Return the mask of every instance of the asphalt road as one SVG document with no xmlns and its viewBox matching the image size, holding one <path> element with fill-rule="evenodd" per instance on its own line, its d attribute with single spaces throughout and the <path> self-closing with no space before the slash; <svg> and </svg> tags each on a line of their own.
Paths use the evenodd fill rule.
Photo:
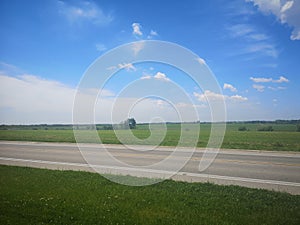
<svg viewBox="0 0 300 225">
<path fill-rule="evenodd" d="M 151 150 L 144 150 L 150 147 L 142 146 L 130 146 L 135 149 L 133 150 L 120 145 L 107 145 L 103 146 L 94 144 L 82 144 L 83 156 L 76 144 L 62 143 L 48 143 L 16 142 L 0 141 L 0 164 L 36 167 L 54 169 L 75 170 L 96 171 L 100 173 L 105 173 L 130 175 L 143 177 L 166 178 L 191 182 L 209 182 L 227 185 L 233 184 L 243 186 L 288 192 L 292 194 L 300 194 L 300 153 L 292 152 L 246 151 L 247 150 L 221 150 L 211 165 L 205 171 L 199 172 L 199 163 L 202 158 L 204 151 L 203 149 L 197 149 L 192 153 L 192 149 L 186 148 L 179 149 L 174 157 L 172 154 L 175 148 L 169 147 L 162 147 Z M 173 171 L 173 165 L 184 165 L 175 175 Z M 114 160 L 107 159 L 107 153 L 112 156 Z M 168 157 L 173 159 L 170 161 L 162 161 Z M 161 167 L 157 166 L 160 162 L 164 162 Z"/>
</svg>

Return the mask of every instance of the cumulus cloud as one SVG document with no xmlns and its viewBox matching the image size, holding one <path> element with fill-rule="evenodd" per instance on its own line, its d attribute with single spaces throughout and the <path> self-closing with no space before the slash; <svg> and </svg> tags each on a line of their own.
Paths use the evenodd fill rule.
<svg viewBox="0 0 300 225">
<path fill-rule="evenodd" d="M 286 78 L 282 76 L 279 76 L 281 77 L 277 80 L 273 80 L 273 82 L 278 83 L 284 83 L 285 81 L 285 83 L 290 81 Z"/>
<path fill-rule="evenodd" d="M 133 23 L 132 26 L 133 32 L 131 32 L 135 35 L 142 36 L 143 34 L 141 30 L 141 25 L 138 23 Z"/>
<path fill-rule="evenodd" d="M 193 93 L 196 98 L 201 102 L 214 101 L 223 101 L 227 100 L 238 101 L 243 102 L 241 101 L 245 101 L 249 100 L 245 97 L 239 95 L 235 95 L 231 96 L 221 94 L 213 92 L 209 90 L 207 90 L 202 94 L 195 92 Z"/>
<path fill-rule="evenodd" d="M 171 80 L 165 75 L 165 74 L 161 72 L 157 72 L 154 76 L 154 78 L 158 80 L 167 81 L 167 82 Z"/>
<path fill-rule="evenodd" d="M 226 89 L 228 89 L 233 92 L 237 92 L 237 90 L 234 86 L 230 84 L 224 83 L 223 87 L 224 91 Z"/>
<path fill-rule="evenodd" d="M 166 74 L 161 72 L 157 72 L 154 76 L 152 76 L 148 74 L 143 75 L 140 79 L 145 80 L 154 79 L 162 81 L 166 81 L 167 82 L 171 81 L 166 75 Z"/>
<path fill-rule="evenodd" d="M 249 98 L 238 95 L 234 95 L 229 97 L 231 100 L 238 101 L 242 101 L 240 102 L 244 101 L 247 101 L 248 99 Z"/>
<path fill-rule="evenodd" d="M 277 83 L 285 83 L 289 82 L 289 80 L 283 76 L 280 76 L 279 79 L 268 78 L 260 77 L 250 77 L 250 81 L 251 80 L 256 83 L 270 83 L 268 82 Z"/>
<path fill-rule="evenodd" d="M 62 15 L 63 15 L 72 23 L 80 23 L 84 21 L 88 21 L 96 25 L 106 25 L 113 21 L 113 16 L 110 14 L 105 14 L 102 10 L 102 9 L 98 7 L 98 5 L 92 2 L 89 2 L 79 1 L 75 4 L 72 4 L 68 2 L 58 1 L 59 11 Z"/>
<path fill-rule="evenodd" d="M 293 28 L 292 35 L 291 33 L 290 39 L 293 40 L 300 40 L 300 1 L 296 0 L 245 0 L 248 2 L 253 2 L 254 5 L 257 6 L 260 11 L 266 14 L 270 13 L 275 15 L 279 21 L 283 24 L 287 24 L 291 27 Z"/>
</svg>

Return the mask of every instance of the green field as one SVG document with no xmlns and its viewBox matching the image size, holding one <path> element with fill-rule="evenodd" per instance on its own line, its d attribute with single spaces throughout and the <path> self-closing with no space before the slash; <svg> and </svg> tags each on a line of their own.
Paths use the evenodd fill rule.
<svg viewBox="0 0 300 225">
<path fill-rule="evenodd" d="M 226 128 L 226 132 L 222 146 L 222 148 L 235 149 L 273 150 L 286 151 L 300 151 L 300 132 L 296 132 L 297 126 L 294 124 L 284 124 L 266 123 L 262 124 L 258 123 L 229 123 Z M 22 126 L 17 129 L 12 129 L 0 130 L 0 140 L 56 142 L 75 142 L 73 131 L 70 126 L 56 126 L 55 128 L 51 127 L 35 127 L 32 130 L 30 126 L 24 127 Z M 156 143 L 144 140 L 151 135 L 148 125 L 138 125 L 136 130 L 119 130 L 125 138 L 123 143 L 130 144 L 156 144 Z M 209 138 L 211 126 L 210 124 L 188 124 L 188 129 L 183 130 L 192 136 L 193 132 L 200 126 L 200 133 L 197 145 L 199 147 L 206 147 Z M 160 145 L 165 146 L 177 146 L 181 131 L 181 124 L 167 124 L 167 133 Z M 119 144 L 121 143 L 116 136 L 113 130 L 103 130 L 99 129 L 98 132 L 102 142 L 106 144 Z M 85 142 L 94 142 L 90 137 L 90 130 L 80 131 L 86 136 Z M 272 126 L 273 131 L 258 131 L 258 128 Z M 131 132 L 141 140 L 132 140 L 130 137 Z M 190 146 L 192 142 L 188 139 L 183 144 L 183 146 Z M 239 131 L 239 128 L 245 126 L 248 131 Z M 160 131 L 156 130 L 152 135 L 160 135 Z"/>
<path fill-rule="evenodd" d="M 181 224 L 290 224 L 300 224 L 300 196 L 295 196 L 283 193 L 232 186 L 222 186 L 205 183 L 189 183 L 170 181 L 164 181 L 155 185 L 140 187 L 125 186 L 113 183 L 95 173 L 67 171 L 55 171 L 40 169 L 5 166 L 0 166 L 0 224 Z M 140 179 L 142 178 L 123 177 L 123 179 Z"/>
</svg>

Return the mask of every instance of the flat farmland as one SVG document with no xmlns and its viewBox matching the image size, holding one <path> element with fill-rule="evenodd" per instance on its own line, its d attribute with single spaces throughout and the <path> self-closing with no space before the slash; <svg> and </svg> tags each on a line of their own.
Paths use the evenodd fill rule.
<svg viewBox="0 0 300 225">
<path fill-rule="evenodd" d="M 226 125 L 226 130 L 222 146 L 222 148 L 231 149 L 273 150 L 284 151 L 300 151 L 300 132 L 296 132 L 297 127 L 293 124 L 280 124 L 240 123 L 231 123 Z M 122 137 L 120 141 L 114 130 L 104 130 L 99 127 L 97 131 L 102 143 L 107 144 L 119 144 L 123 143 L 128 144 L 158 145 L 165 146 L 177 146 L 182 131 L 192 139 L 186 138 L 180 145 L 188 147 L 194 144 L 193 139 L 197 133 L 200 125 L 199 139 L 197 141 L 197 147 L 206 147 L 208 142 L 211 130 L 211 124 L 184 124 L 181 130 L 181 124 L 167 124 L 165 132 L 162 129 L 160 125 L 154 124 L 151 125 L 151 132 L 148 124 L 140 124 L 136 129 L 130 130 L 117 130 L 118 135 Z M 33 128 L 29 126 L 24 126 L 17 129 L 10 129 L 0 130 L 0 140 L 19 141 L 54 142 L 75 142 L 74 134 L 71 126 L 61 127 L 56 128 L 50 127 L 43 127 Z M 85 137 L 83 142 L 96 142 L 90 137 L 92 130 L 82 130 L 80 131 Z M 257 131 L 261 128 L 272 126 L 273 131 Z M 246 131 L 238 131 L 242 127 L 246 127 Z M 158 139 L 162 139 L 159 143 L 155 143 Z"/>
</svg>

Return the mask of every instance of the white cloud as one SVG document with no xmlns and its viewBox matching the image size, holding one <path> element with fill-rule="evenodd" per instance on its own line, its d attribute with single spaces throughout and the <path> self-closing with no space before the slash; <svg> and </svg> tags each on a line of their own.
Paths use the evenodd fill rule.
<svg viewBox="0 0 300 225">
<path fill-rule="evenodd" d="M 152 30 L 151 30 L 149 35 L 147 37 L 148 39 L 152 39 L 153 37 L 158 36 L 158 33 L 156 31 Z"/>
<path fill-rule="evenodd" d="M 130 71 L 135 71 L 137 70 L 135 66 L 131 63 L 121 63 L 116 66 L 111 66 L 105 69 L 110 70 L 114 70 L 118 68 L 119 69 L 124 69 L 129 72 Z"/>
<path fill-rule="evenodd" d="M 143 34 L 141 30 L 141 25 L 138 23 L 133 23 L 132 26 L 133 32 L 131 32 L 135 35 L 142 36 Z"/>
<path fill-rule="evenodd" d="M 113 19 L 112 15 L 108 14 L 105 14 L 98 6 L 98 5 L 92 2 L 88 2 L 80 1 L 76 3 L 78 4 L 72 4 L 61 1 L 58 1 L 59 10 L 61 14 L 62 14 L 72 23 L 80 23 L 84 21 L 88 21 L 91 22 L 96 25 L 106 25 L 110 23 Z"/>
<path fill-rule="evenodd" d="M 171 81 L 170 80 L 165 74 L 161 72 L 157 72 L 154 76 L 154 78 L 160 80 L 169 82 L 167 81 Z"/>
<path fill-rule="evenodd" d="M 272 82 L 272 78 L 258 78 L 250 77 L 250 81 L 251 80 L 256 83 L 263 83 Z"/>
<path fill-rule="evenodd" d="M 145 74 L 139 79 L 144 80 L 155 79 L 157 80 L 169 82 L 170 81 L 172 81 L 166 76 L 167 75 L 161 72 L 157 72 L 154 76 L 152 76 L 148 74 Z"/>
<path fill-rule="evenodd" d="M 205 65 L 206 63 L 204 59 L 199 57 L 195 59 L 202 65 Z"/>
<path fill-rule="evenodd" d="M 118 64 L 118 68 L 121 69 L 126 69 L 126 71 L 136 71 L 136 69 L 132 63 L 124 63 L 122 64 Z"/>
<path fill-rule="evenodd" d="M 157 36 L 158 34 L 156 31 L 152 30 L 150 32 L 151 37 L 152 36 Z"/>
<path fill-rule="evenodd" d="M 228 89 L 233 92 L 237 92 L 237 90 L 234 86 L 230 84 L 224 83 L 223 87 L 224 91 L 226 89 Z"/>
<path fill-rule="evenodd" d="M 253 84 L 252 87 L 257 90 L 257 91 L 262 92 L 265 90 L 265 86 L 261 85 Z"/>
<path fill-rule="evenodd" d="M 248 2 L 253 2 L 254 5 L 257 6 L 260 11 L 264 13 L 269 14 L 270 13 L 275 15 L 279 21 L 283 24 L 287 24 L 291 27 L 293 28 L 292 35 L 291 33 L 290 39 L 293 40 L 300 40 L 300 1 L 296 0 L 245 0 Z"/>
<path fill-rule="evenodd" d="M 277 80 L 273 80 L 273 82 L 278 83 L 288 82 L 290 81 L 286 78 L 282 76 L 279 76 L 281 77 Z"/>
<path fill-rule="evenodd" d="M 235 101 L 239 101 L 244 102 L 242 101 L 247 101 L 248 99 L 249 98 L 238 95 L 234 95 L 229 97 L 230 99 Z"/>
<path fill-rule="evenodd" d="M 283 13 L 288 10 L 293 6 L 294 2 L 295 1 L 287 1 L 282 7 L 280 11 L 282 13 Z"/>
<path fill-rule="evenodd" d="M 194 95 L 198 100 L 198 101 L 203 102 L 212 101 L 221 100 L 225 100 L 225 96 L 221 94 L 215 93 L 208 90 L 207 90 L 202 94 L 195 92 L 193 93 Z"/>
<path fill-rule="evenodd" d="M 245 97 L 238 95 L 236 95 L 230 96 L 217 93 L 207 90 L 202 94 L 195 92 L 193 93 L 196 98 L 201 102 L 214 101 L 223 101 L 227 100 L 238 101 L 243 102 L 241 101 L 245 101 L 249 100 Z"/>
<path fill-rule="evenodd" d="M 144 80 L 148 80 L 152 78 L 152 76 L 150 75 L 145 75 L 140 78 L 140 79 Z"/>
<path fill-rule="evenodd" d="M 277 83 L 282 83 L 286 82 L 285 83 L 289 82 L 289 80 L 283 76 L 280 76 L 279 79 L 275 80 L 272 78 L 262 78 L 256 77 L 258 78 L 250 77 L 250 81 L 251 80 L 256 83 L 270 83 L 268 82 Z"/>
<path fill-rule="evenodd" d="M 277 79 L 269 78 L 259 77 L 253 78 L 255 77 L 250 77 L 250 81 L 251 80 L 256 83 L 272 83 L 276 84 L 285 83 L 289 82 L 289 80 L 283 76 L 281 76 Z M 252 87 L 257 90 L 257 91 L 262 92 L 264 91 L 266 87 L 263 85 L 253 84 Z M 278 90 L 283 90 L 287 88 L 285 87 L 280 87 L 282 86 L 277 87 L 272 86 L 268 86 L 268 89 L 275 91 Z"/>
</svg>

